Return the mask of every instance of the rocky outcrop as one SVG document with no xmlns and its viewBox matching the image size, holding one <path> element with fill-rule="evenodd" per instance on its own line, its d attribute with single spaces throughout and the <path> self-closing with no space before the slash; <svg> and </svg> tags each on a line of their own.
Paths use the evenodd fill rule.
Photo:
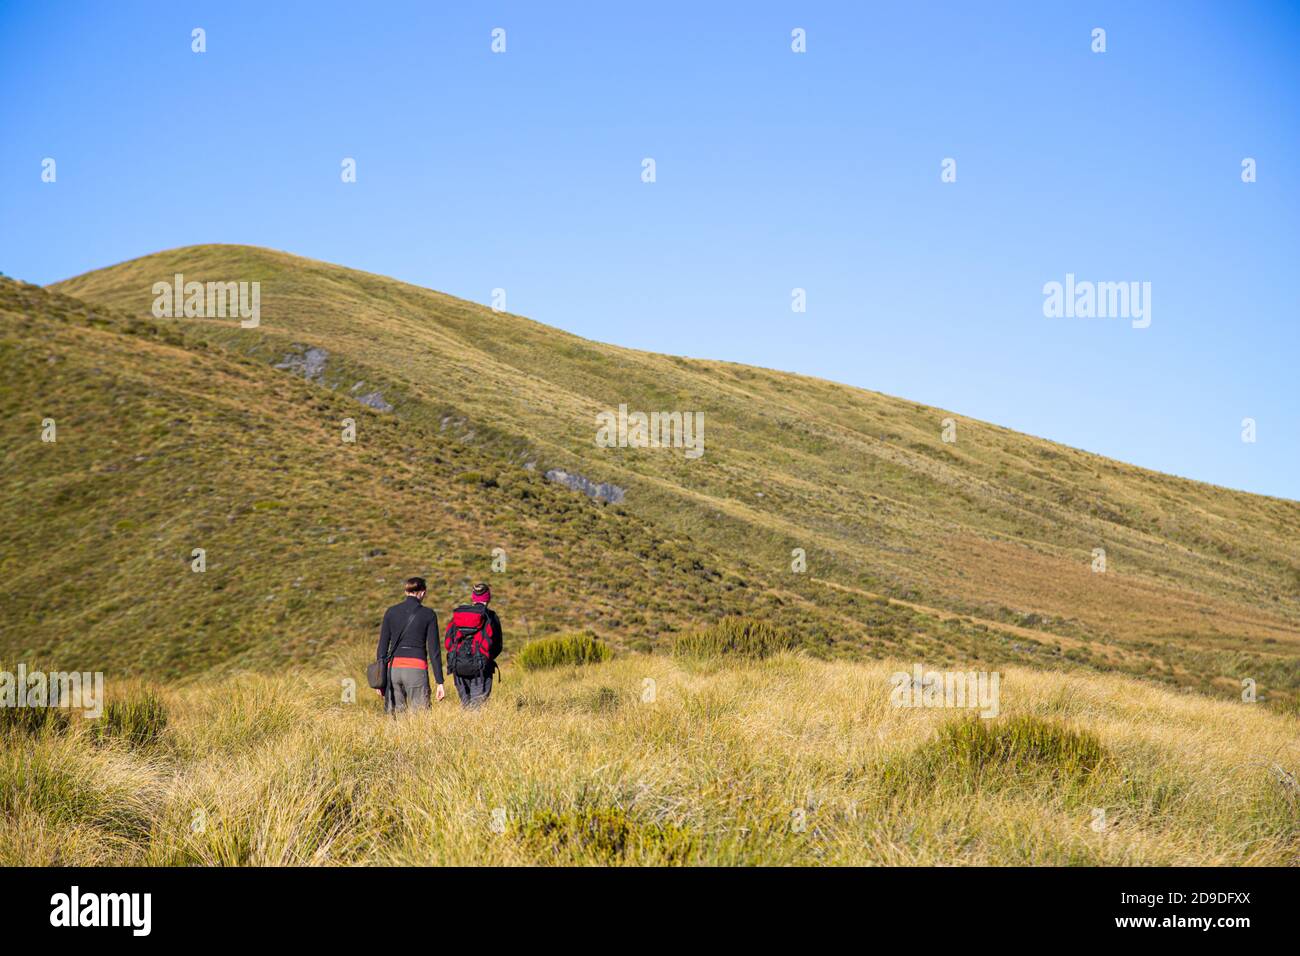
<svg viewBox="0 0 1300 956">
<path fill-rule="evenodd" d="M 278 364 L 273 367 L 277 369 L 286 370 L 301 375 L 309 381 L 319 382 L 322 378 L 329 353 L 324 348 L 300 346 L 304 350 L 297 354 L 289 354 Z"/>
<path fill-rule="evenodd" d="M 597 483 L 580 474 L 567 472 L 560 469 L 550 469 L 543 473 L 548 480 L 562 484 L 574 490 L 579 491 L 592 498 L 610 503 L 618 503 L 624 500 L 626 493 L 626 489 L 608 482 Z"/>
<path fill-rule="evenodd" d="M 301 376 L 310 382 L 326 385 L 332 389 L 339 387 L 339 382 L 328 383 L 324 380 L 324 375 L 329 353 L 327 349 L 295 343 L 300 352 L 287 354 L 274 368 L 287 371 Z M 374 390 L 364 394 L 359 394 L 365 386 L 365 381 L 356 381 L 349 391 L 360 403 L 384 413 L 394 412 L 394 406 L 387 402 L 380 391 Z"/>
</svg>

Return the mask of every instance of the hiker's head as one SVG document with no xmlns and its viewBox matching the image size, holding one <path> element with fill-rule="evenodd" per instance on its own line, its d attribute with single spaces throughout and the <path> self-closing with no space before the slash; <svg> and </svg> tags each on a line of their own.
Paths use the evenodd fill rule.
<svg viewBox="0 0 1300 956">
<path fill-rule="evenodd" d="M 423 600 L 427 591 L 427 586 L 424 578 L 412 576 L 406 579 L 404 583 L 404 589 L 407 596 L 415 597 L 418 600 Z"/>
<path fill-rule="evenodd" d="M 473 603 L 487 605 L 491 599 L 491 594 L 490 589 L 487 584 L 480 583 L 475 585 L 472 590 L 472 599 Z"/>
</svg>

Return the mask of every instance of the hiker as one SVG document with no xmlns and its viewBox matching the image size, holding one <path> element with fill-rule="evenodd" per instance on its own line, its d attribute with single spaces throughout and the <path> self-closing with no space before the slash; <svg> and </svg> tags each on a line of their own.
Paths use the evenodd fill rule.
<svg viewBox="0 0 1300 956">
<path fill-rule="evenodd" d="M 497 657 L 503 646 L 501 625 L 497 614 L 488 608 L 492 595 L 486 583 L 473 586 L 471 602 L 454 608 L 446 633 L 445 645 L 447 650 L 448 671 L 452 674 L 460 702 L 465 708 L 478 707 L 486 701 L 491 692 Z"/>
<path fill-rule="evenodd" d="M 404 582 L 405 599 L 387 610 L 384 615 L 377 648 L 377 662 L 388 662 L 384 684 L 378 691 L 384 698 L 385 712 L 396 714 L 412 709 L 429 709 L 431 705 L 431 688 L 428 668 L 432 666 L 436 687 L 436 701 L 443 701 L 445 694 L 436 612 L 422 605 L 428 589 L 425 580 L 419 577 L 409 577 Z"/>
</svg>

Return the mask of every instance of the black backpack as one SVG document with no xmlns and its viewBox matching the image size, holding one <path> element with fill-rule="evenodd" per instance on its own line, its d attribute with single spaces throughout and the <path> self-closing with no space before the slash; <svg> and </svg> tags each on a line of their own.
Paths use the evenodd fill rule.
<svg viewBox="0 0 1300 956">
<path fill-rule="evenodd" d="M 484 605 L 466 604 L 454 609 L 447 627 L 444 645 L 446 650 L 448 671 L 455 676 L 471 679 L 480 678 L 491 673 L 494 666 L 491 656 L 490 618 Z"/>
</svg>

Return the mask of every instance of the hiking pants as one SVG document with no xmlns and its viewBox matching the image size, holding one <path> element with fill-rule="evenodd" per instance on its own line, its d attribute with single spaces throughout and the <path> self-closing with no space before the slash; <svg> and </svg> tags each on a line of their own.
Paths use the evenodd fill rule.
<svg viewBox="0 0 1300 956">
<path fill-rule="evenodd" d="M 455 687 L 461 704 L 467 708 L 480 706 L 486 701 L 491 692 L 493 678 L 491 672 L 483 677 L 475 678 L 465 678 L 458 676 L 454 676 Z"/>
<path fill-rule="evenodd" d="M 385 711 L 391 713 L 401 713 L 409 710 L 428 710 L 431 706 L 431 688 L 428 671 L 424 669 L 401 667 L 391 669 L 385 700 Z"/>
</svg>

